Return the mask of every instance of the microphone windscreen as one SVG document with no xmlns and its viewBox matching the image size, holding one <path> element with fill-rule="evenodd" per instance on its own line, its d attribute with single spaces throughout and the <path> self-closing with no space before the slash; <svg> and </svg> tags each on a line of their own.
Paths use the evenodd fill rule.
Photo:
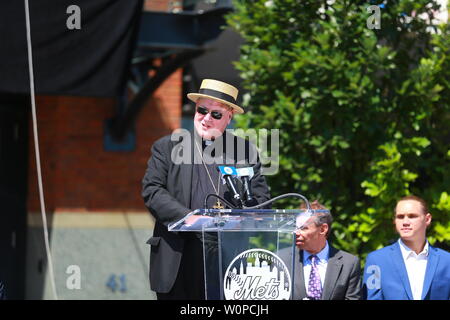
<svg viewBox="0 0 450 320">
<path fill-rule="evenodd" d="M 236 168 L 232 166 L 218 166 L 218 168 L 219 172 L 223 175 L 227 175 L 236 176 L 238 175 Z"/>
<path fill-rule="evenodd" d="M 243 168 L 240 168 L 236 169 L 237 173 L 237 175 L 241 177 L 246 176 L 251 177 L 249 178 L 253 177 L 254 173 L 253 167 L 247 167 Z"/>
</svg>

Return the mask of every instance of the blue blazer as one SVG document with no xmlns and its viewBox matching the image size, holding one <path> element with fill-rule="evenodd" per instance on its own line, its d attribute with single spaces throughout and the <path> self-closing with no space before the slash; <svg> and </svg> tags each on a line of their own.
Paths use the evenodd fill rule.
<svg viewBox="0 0 450 320">
<path fill-rule="evenodd" d="M 398 241 L 391 245 L 370 253 L 367 258 L 364 273 L 363 289 L 364 297 L 369 300 L 412 300 L 413 296 L 410 286 L 406 268 Z M 422 294 L 422 300 L 450 300 L 450 253 L 446 251 L 433 247 L 429 244 L 429 253 Z"/>
<path fill-rule="evenodd" d="M 3 283 L 0 280 L 0 300 L 5 300 L 6 298 L 6 296 Z"/>
</svg>

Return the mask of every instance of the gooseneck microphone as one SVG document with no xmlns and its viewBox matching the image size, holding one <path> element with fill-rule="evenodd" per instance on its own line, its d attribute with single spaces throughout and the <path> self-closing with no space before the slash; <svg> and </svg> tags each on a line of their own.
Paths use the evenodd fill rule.
<svg viewBox="0 0 450 320">
<path fill-rule="evenodd" d="M 254 172 L 253 167 L 246 167 L 244 168 L 239 168 L 235 170 L 237 170 L 237 174 L 242 180 L 246 197 L 246 201 L 250 202 L 251 200 L 252 202 L 253 198 L 250 185 L 250 181 L 254 174 Z"/>
<path fill-rule="evenodd" d="M 233 180 L 233 176 L 238 176 L 237 171 L 235 167 L 229 166 L 218 166 L 217 169 L 220 172 L 228 187 L 229 191 L 231 191 L 233 195 L 233 198 L 239 202 L 241 204 L 242 200 L 240 195 Z"/>
</svg>

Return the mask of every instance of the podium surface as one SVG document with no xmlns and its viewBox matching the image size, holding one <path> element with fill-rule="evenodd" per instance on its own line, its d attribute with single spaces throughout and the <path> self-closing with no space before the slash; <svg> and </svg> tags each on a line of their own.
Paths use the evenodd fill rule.
<svg viewBox="0 0 450 320">
<path fill-rule="evenodd" d="M 290 209 L 198 209 L 193 211 L 180 220 L 168 226 L 171 232 L 196 232 L 203 242 L 205 287 L 205 297 L 209 300 L 288 300 L 293 296 L 295 267 L 294 260 L 296 256 L 295 231 L 311 221 L 311 216 L 328 210 Z"/>
</svg>

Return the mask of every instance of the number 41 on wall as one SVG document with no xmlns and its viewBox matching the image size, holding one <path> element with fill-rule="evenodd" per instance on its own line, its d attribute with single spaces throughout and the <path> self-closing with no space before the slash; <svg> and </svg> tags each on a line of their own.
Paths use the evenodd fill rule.
<svg viewBox="0 0 450 320">
<path fill-rule="evenodd" d="M 127 291 L 126 282 L 126 276 L 123 274 L 122 273 L 119 277 L 115 274 L 111 274 L 109 277 L 107 283 L 106 281 L 106 286 L 109 287 L 114 293 L 117 289 L 118 290 L 121 292 L 125 292 Z"/>
</svg>

